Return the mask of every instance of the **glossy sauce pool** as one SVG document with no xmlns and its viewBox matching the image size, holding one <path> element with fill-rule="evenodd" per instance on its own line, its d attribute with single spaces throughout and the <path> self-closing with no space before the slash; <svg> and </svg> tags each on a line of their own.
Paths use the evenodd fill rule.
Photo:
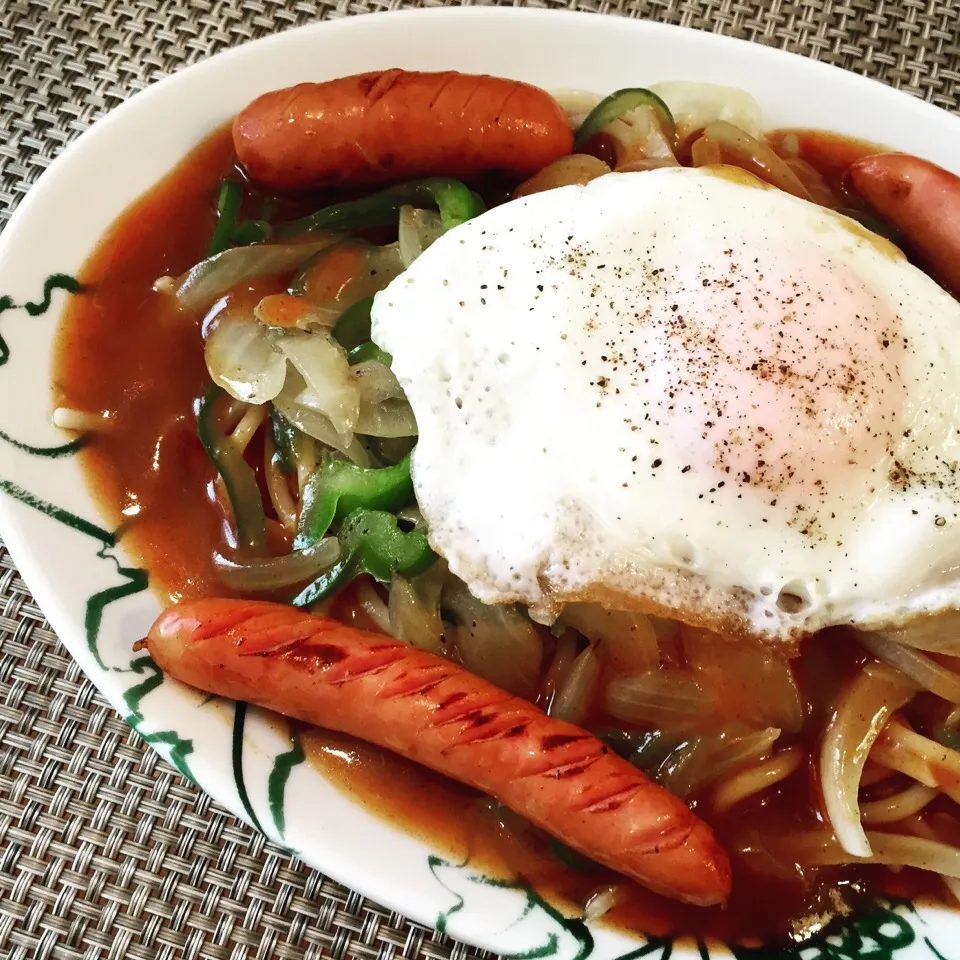
<svg viewBox="0 0 960 960">
<path fill-rule="evenodd" d="M 62 321 L 55 362 L 55 405 L 109 414 L 110 428 L 94 433 L 80 455 L 88 480 L 110 524 L 120 527 L 123 547 L 149 569 L 153 588 L 163 602 L 223 593 L 210 560 L 224 541 L 224 518 L 213 497 L 214 469 L 196 438 L 196 405 L 208 387 L 199 318 L 183 315 L 151 287 L 159 276 L 180 274 L 202 258 L 214 225 L 214 203 L 218 182 L 234 168 L 229 134 L 225 129 L 208 139 L 115 223 L 86 263 L 79 278 L 85 291 L 71 301 Z M 306 729 L 299 732 L 311 763 L 338 787 L 386 819 L 418 835 L 459 861 L 469 856 L 473 865 L 495 876 L 527 879 L 545 897 L 578 916 L 593 893 L 616 882 L 622 898 L 606 921 L 648 934 L 696 936 L 752 945 L 801 937 L 820 928 L 830 915 L 866 906 L 865 888 L 916 897 L 934 892 L 938 880 L 907 870 L 896 876 L 870 868 L 823 870 L 815 884 L 802 884 L 789 863 L 781 878 L 749 871 L 735 858 L 733 897 L 726 909 L 686 907 L 647 892 L 608 871 L 581 863 L 575 868 L 566 865 L 544 835 L 471 790 L 391 754 L 339 734 Z M 817 824 L 803 779 L 812 775 L 805 764 L 779 788 L 736 807 L 731 815 L 710 821 L 727 847 L 743 846 L 762 827 L 778 835 Z M 871 148 L 833 136 L 805 133 L 799 136 L 800 153 L 834 185 L 845 165 Z"/>
</svg>

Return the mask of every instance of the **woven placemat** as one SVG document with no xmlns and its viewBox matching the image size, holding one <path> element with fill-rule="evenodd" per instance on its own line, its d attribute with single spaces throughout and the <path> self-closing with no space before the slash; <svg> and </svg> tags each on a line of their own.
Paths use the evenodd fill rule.
<svg viewBox="0 0 960 960">
<path fill-rule="evenodd" d="M 167 766 L 106 705 L 53 635 L 4 550 L 0 554 L 0 956 L 7 958 L 269 958 L 471 958 L 484 956 L 384 909 L 310 869 L 230 816 Z M 148 83 L 231 45 L 311 21 L 407 6 L 394 0 L 342 0 L 335 2 L 248 0 L 0 0 L 0 227 L 49 161 L 97 118 Z M 960 7 L 955 0 L 868 0 L 747 3 L 728 0 L 573 0 L 539 5 L 642 17 L 737 36 L 808 55 L 879 79 L 952 111 L 960 104 Z M 410 5 L 441 6 L 436 0 Z"/>
</svg>

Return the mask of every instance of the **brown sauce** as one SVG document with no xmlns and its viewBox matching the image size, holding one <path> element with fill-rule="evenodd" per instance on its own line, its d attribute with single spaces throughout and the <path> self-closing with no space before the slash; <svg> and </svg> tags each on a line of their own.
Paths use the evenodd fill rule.
<svg viewBox="0 0 960 960">
<path fill-rule="evenodd" d="M 195 404 L 208 385 L 198 318 L 180 315 L 169 299 L 151 290 L 157 277 L 182 273 L 203 257 L 214 224 L 216 184 L 233 166 L 232 144 L 227 129 L 206 140 L 160 183 L 132 205 L 103 238 L 78 277 L 86 292 L 74 299 L 62 320 L 55 360 L 55 404 L 85 411 L 110 411 L 111 427 L 96 434 L 80 455 L 90 483 L 108 521 L 123 526 L 123 546 L 149 569 L 152 585 L 164 601 L 218 592 L 210 557 L 222 538 L 222 518 L 206 493 L 216 474 L 196 435 Z"/>
<path fill-rule="evenodd" d="M 85 411 L 109 411 L 110 427 L 95 434 L 80 454 L 88 482 L 110 524 L 123 524 L 122 546 L 150 570 L 151 584 L 163 602 L 224 592 L 212 569 L 211 554 L 224 543 L 224 519 L 212 493 L 215 472 L 196 438 L 195 409 L 207 386 L 199 318 L 182 315 L 151 287 L 158 276 L 179 274 L 202 258 L 213 228 L 216 185 L 234 167 L 229 134 L 225 129 L 206 140 L 163 180 L 128 209 L 107 233 L 78 276 L 86 290 L 72 300 L 62 322 L 55 361 L 55 404 Z M 566 867 L 544 835 L 471 790 L 394 755 L 339 734 L 310 729 L 303 735 L 311 763 L 346 793 L 391 822 L 417 834 L 459 860 L 470 854 L 472 864 L 496 875 L 526 878 L 545 897 L 579 915 L 593 891 L 614 882 L 624 890 L 624 898 L 606 921 L 648 934 L 694 936 L 755 945 L 799 936 L 829 916 L 857 909 L 868 890 L 916 896 L 932 893 L 938 880 L 906 869 L 897 875 L 869 867 L 821 871 L 815 882 L 801 882 L 795 867 L 783 864 L 781 877 L 750 869 L 745 858 L 734 856 L 734 893 L 727 908 L 693 908 L 656 896 L 600 867 Z M 735 807 L 731 815 L 710 820 L 730 850 L 748 846 L 758 834 L 782 835 L 818 824 L 819 813 L 810 805 L 812 769 L 806 761 L 782 786 Z M 820 133 L 798 132 L 801 155 L 834 187 L 847 163 L 875 148 Z"/>
<path fill-rule="evenodd" d="M 826 919 L 869 910 L 877 895 L 942 901 L 939 877 L 908 869 L 896 874 L 877 866 L 825 868 L 800 880 L 799 866 L 789 863 L 771 864 L 772 854 L 764 848 L 762 837 L 781 837 L 815 828 L 823 820 L 809 799 L 814 795 L 815 765 L 808 760 L 780 786 L 739 804 L 726 816 L 704 814 L 732 856 L 734 889 L 726 907 L 696 908 L 654 894 L 611 871 L 574 855 L 575 868 L 547 835 L 475 791 L 384 750 L 342 734 L 312 730 L 303 737 L 308 761 L 337 787 L 386 820 L 432 844 L 455 863 L 465 861 L 499 879 L 522 877 L 558 907 L 579 916 L 593 893 L 615 884 L 618 890 L 618 904 L 603 920 L 611 926 L 652 936 L 690 937 L 752 947 L 798 939 L 821 928 Z M 818 729 L 809 723 L 810 743 L 802 743 L 815 758 Z M 826 637 L 821 643 L 842 642 L 839 637 Z M 850 671 L 857 665 L 851 656 Z"/>
<path fill-rule="evenodd" d="M 843 176 L 848 167 L 857 160 L 874 153 L 884 152 L 889 148 L 873 143 L 824 131 L 783 129 L 771 132 L 767 137 L 782 155 L 786 154 L 784 141 L 789 137 L 795 138 L 797 147 L 796 156 L 811 165 L 820 175 L 831 189 L 839 195 L 846 195 Z"/>
</svg>

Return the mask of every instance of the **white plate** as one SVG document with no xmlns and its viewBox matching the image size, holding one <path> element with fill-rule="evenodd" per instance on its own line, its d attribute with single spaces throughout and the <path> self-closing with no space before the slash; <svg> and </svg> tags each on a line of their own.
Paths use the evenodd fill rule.
<svg viewBox="0 0 960 960">
<path fill-rule="evenodd" d="M 264 90 L 378 68 L 455 69 L 514 77 L 550 88 L 579 88 L 599 92 L 670 79 L 717 81 L 747 88 L 761 101 L 767 125 L 816 126 L 891 144 L 960 171 L 960 119 L 873 82 L 803 58 L 736 40 L 639 21 L 606 16 L 503 8 L 447 9 L 364 16 L 306 27 L 254 42 L 190 68 L 137 95 L 88 131 L 51 166 L 27 197 L 0 239 L 0 293 L 25 308 L 0 305 L 0 445 L 0 531 L 26 581 L 68 649 L 112 704 L 156 748 L 218 801 L 334 878 L 425 924 L 441 927 L 457 938 L 504 954 L 559 958 L 674 957 L 684 960 L 705 955 L 691 947 L 631 938 L 564 919 L 521 888 L 487 885 L 470 868 L 437 861 L 428 847 L 368 814 L 320 778 L 261 717 L 203 703 L 203 697 L 159 676 L 148 659 L 131 656 L 131 639 L 142 636 L 159 609 L 144 581 L 102 524 L 66 437 L 51 426 L 50 368 L 58 314 L 67 295 L 53 286 L 52 303 L 42 302 L 49 277 L 76 273 L 109 223 L 204 137 Z M 901 904 L 849 925 L 844 938 L 775 953 L 778 958 L 925 958 L 959 956 L 960 916 Z"/>
</svg>

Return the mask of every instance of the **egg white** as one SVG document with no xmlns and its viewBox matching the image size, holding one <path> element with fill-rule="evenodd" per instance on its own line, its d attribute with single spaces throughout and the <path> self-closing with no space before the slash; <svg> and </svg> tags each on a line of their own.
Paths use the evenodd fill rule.
<svg viewBox="0 0 960 960">
<path fill-rule="evenodd" d="M 960 305 L 886 243 L 846 218 L 727 170 L 673 169 L 612 175 L 507 203 L 446 234 L 375 298 L 372 337 L 388 353 L 420 425 L 413 465 L 416 494 L 434 545 L 477 597 L 489 602 L 523 602 L 541 621 L 550 622 L 568 601 L 593 598 L 613 607 L 649 610 L 703 625 L 768 638 L 787 638 L 844 622 L 877 628 L 960 605 L 960 539 L 956 536 L 960 407 Z"/>
</svg>

